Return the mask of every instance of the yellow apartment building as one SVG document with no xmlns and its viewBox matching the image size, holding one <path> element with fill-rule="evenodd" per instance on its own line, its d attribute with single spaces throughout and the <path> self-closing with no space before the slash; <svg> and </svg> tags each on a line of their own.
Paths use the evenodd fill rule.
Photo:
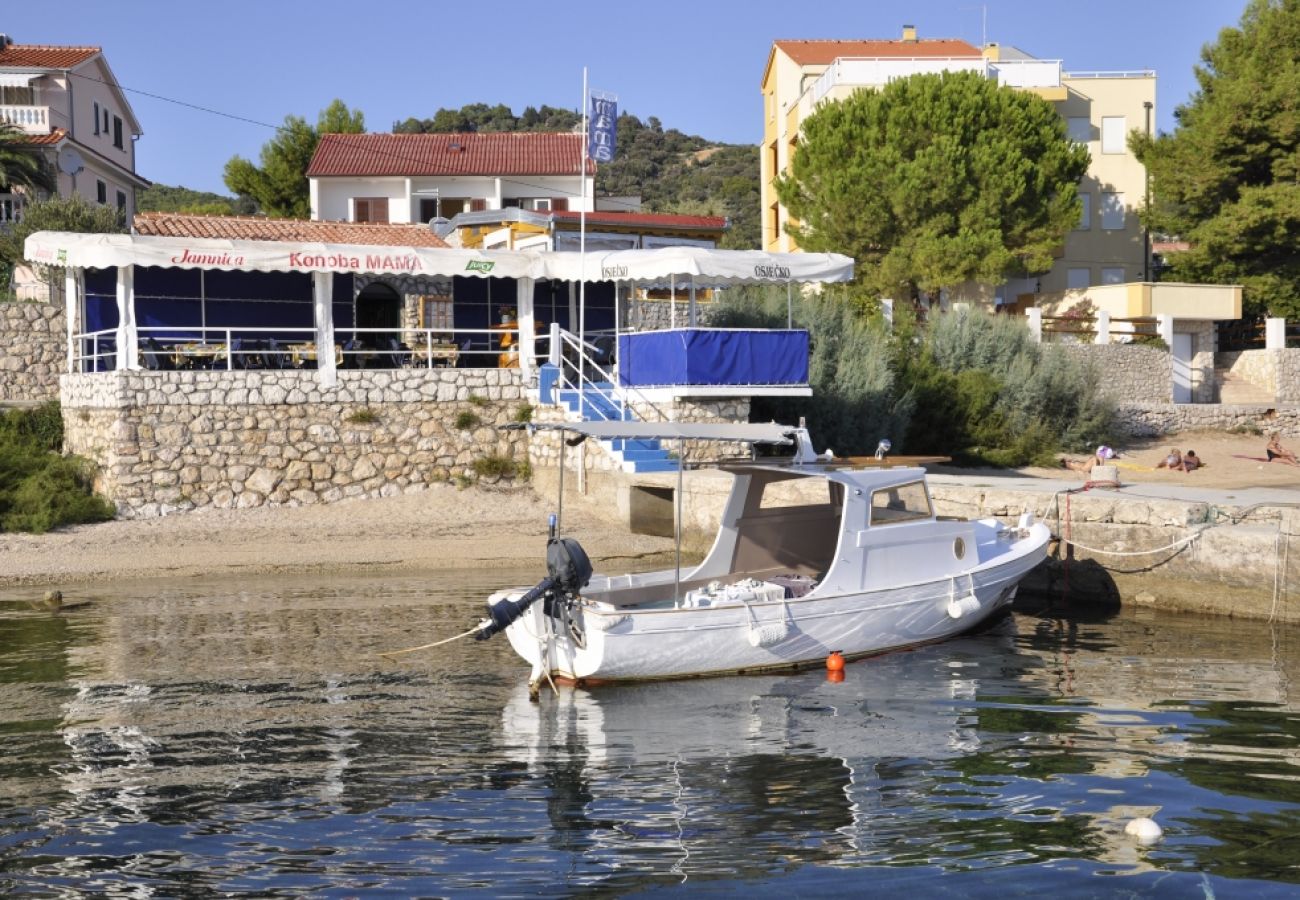
<svg viewBox="0 0 1300 900">
<path fill-rule="evenodd" d="M 972 286 L 959 292 L 966 299 L 1013 303 L 1025 295 L 1148 280 L 1148 241 L 1137 217 L 1148 191 L 1146 170 L 1127 147 L 1128 132 L 1153 128 L 1156 73 L 1149 71 L 1119 72 L 1065 72 L 1060 60 L 1041 60 L 1012 47 L 993 44 L 980 48 L 959 39 L 919 39 L 915 28 L 905 25 L 900 40 L 778 40 L 772 45 L 762 79 L 764 133 L 761 159 L 763 248 L 770 251 L 799 250 L 787 231 L 790 218 L 774 192 L 774 177 L 787 170 L 804 120 L 823 103 L 844 99 L 857 89 L 878 89 L 894 79 L 920 73 L 973 70 L 1010 87 L 1034 92 L 1053 103 L 1073 139 L 1087 144 L 1092 161 L 1079 189 L 1084 206 L 1078 227 L 1069 234 L 1051 272 L 994 286 Z"/>
</svg>

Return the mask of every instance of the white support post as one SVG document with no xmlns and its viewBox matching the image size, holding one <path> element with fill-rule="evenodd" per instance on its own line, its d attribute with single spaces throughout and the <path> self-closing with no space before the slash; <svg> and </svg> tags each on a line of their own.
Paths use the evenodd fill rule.
<svg viewBox="0 0 1300 900">
<path fill-rule="evenodd" d="M 881 306 L 882 316 L 887 330 L 892 333 L 894 325 L 894 301 L 890 298 L 881 298 Z"/>
<path fill-rule="evenodd" d="M 521 372 L 525 379 L 530 378 L 534 370 L 536 353 L 535 344 L 535 324 L 534 297 L 535 279 L 531 278 L 517 278 L 516 319 L 518 328 L 517 345 Z"/>
<path fill-rule="evenodd" d="M 312 276 L 313 298 L 313 312 L 315 335 L 318 381 L 322 388 L 334 388 L 337 383 L 337 375 L 335 353 L 335 334 L 333 316 L 333 274 L 328 272 L 314 272 Z"/>
<path fill-rule="evenodd" d="M 1025 311 L 1028 327 L 1033 338 L 1036 343 L 1042 343 L 1042 309 L 1039 307 L 1030 307 Z"/>
<path fill-rule="evenodd" d="M 1285 348 L 1286 319 L 1279 317 L 1268 317 L 1265 322 L 1266 350 L 1281 350 Z"/>
<path fill-rule="evenodd" d="M 139 363 L 138 331 L 135 314 L 134 293 L 134 265 L 118 266 L 117 275 L 116 302 L 119 319 L 116 335 L 117 370 L 136 370 L 140 368 Z"/>
<path fill-rule="evenodd" d="M 1157 316 L 1157 331 L 1158 335 L 1168 347 L 1172 348 L 1174 343 L 1173 334 L 1173 317 L 1167 314 L 1161 314 Z"/>
<path fill-rule="evenodd" d="M 561 329 L 558 322 L 552 322 L 549 327 L 550 333 L 550 337 L 548 349 L 548 362 L 558 368 L 561 366 L 562 353 L 561 340 Z"/>
<path fill-rule="evenodd" d="M 1110 319 L 1110 314 L 1104 310 L 1098 310 L 1096 318 L 1096 328 L 1095 343 L 1099 345 L 1106 345 L 1111 342 Z"/>
<path fill-rule="evenodd" d="M 80 307 L 78 285 L 78 275 L 80 270 L 70 266 L 65 268 L 64 296 L 67 344 L 67 373 L 73 373 L 75 364 L 75 346 L 74 336 L 78 331 L 78 317 L 77 312 Z"/>
</svg>

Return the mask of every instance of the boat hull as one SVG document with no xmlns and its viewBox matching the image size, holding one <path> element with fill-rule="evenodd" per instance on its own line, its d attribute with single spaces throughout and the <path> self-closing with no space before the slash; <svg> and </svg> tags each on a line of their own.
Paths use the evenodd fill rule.
<svg viewBox="0 0 1300 900">
<path fill-rule="evenodd" d="M 823 596 L 815 591 L 802 598 L 756 603 L 724 603 L 705 607 L 636 609 L 583 601 L 573 611 L 572 628 L 547 615 L 538 602 L 505 631 L 515 650 L 533 666 L 533 682 L 548 676 L 588 683 L 671 678 L 785 669 L 822 662 L 832 650 L 850 658 L 943 640 L 972 629 L 1011 605 L 1019 581 L 1045 557 L 1049 531 L 1036 523 L 1014 549 L 962 574 L 881 589 Z M 512 593 L 502 591 L 493 601 Z"/>
</svg>

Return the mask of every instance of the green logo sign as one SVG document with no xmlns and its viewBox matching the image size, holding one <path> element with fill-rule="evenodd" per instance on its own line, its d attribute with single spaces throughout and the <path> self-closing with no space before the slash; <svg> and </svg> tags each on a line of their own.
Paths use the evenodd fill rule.
<svg viewBox="0 0 1300 900">
<path fill-rule="evenodd" d="M 495 261 L 479 260 L 471 260 L 467 262 L 466 271 L 475 271 L 487 273 L 491 272 L 495 265 Z"/>
<path fill-rule="evenodd" d="M 59 249 L 57 252 L 57 261 L 60 263 L 65 263 L 67 259 L 67 251 L 64 249 Z"/>
</svg>

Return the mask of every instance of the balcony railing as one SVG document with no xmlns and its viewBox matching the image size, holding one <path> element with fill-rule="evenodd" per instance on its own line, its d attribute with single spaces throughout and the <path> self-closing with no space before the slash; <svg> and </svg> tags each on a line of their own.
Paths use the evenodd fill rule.
<svg viewBox="0 0 1300 900">
<path fill-rule="evenodd" d="M 838 87 L 882 86 L 896 79 L 924 73 L 971 71 L 996 79 L 1000 85 L 1018 88 L 1051 88 L 1060 86 L 1062 74 L 1061 62 L 1057 60 L 1012 60 L 992 61 L 975 58 L 846 58 L 836 59 L 809 89 L 811 102 L 815 105 Z"/>
<path fill-rule="evenodd" d="M 0 105 L 0 121 L 14 126 L 28 134 L 47 134 L 50 130 L 49 118 L 50 108 L 46 106 L 32 106 Z"/>
<path fill-rule="evenodd" d="M 22 220 L 24 197 L 20 194 L 5 193 L 0 195 L 0 227 L 15 224 Z"/>
</svg>

